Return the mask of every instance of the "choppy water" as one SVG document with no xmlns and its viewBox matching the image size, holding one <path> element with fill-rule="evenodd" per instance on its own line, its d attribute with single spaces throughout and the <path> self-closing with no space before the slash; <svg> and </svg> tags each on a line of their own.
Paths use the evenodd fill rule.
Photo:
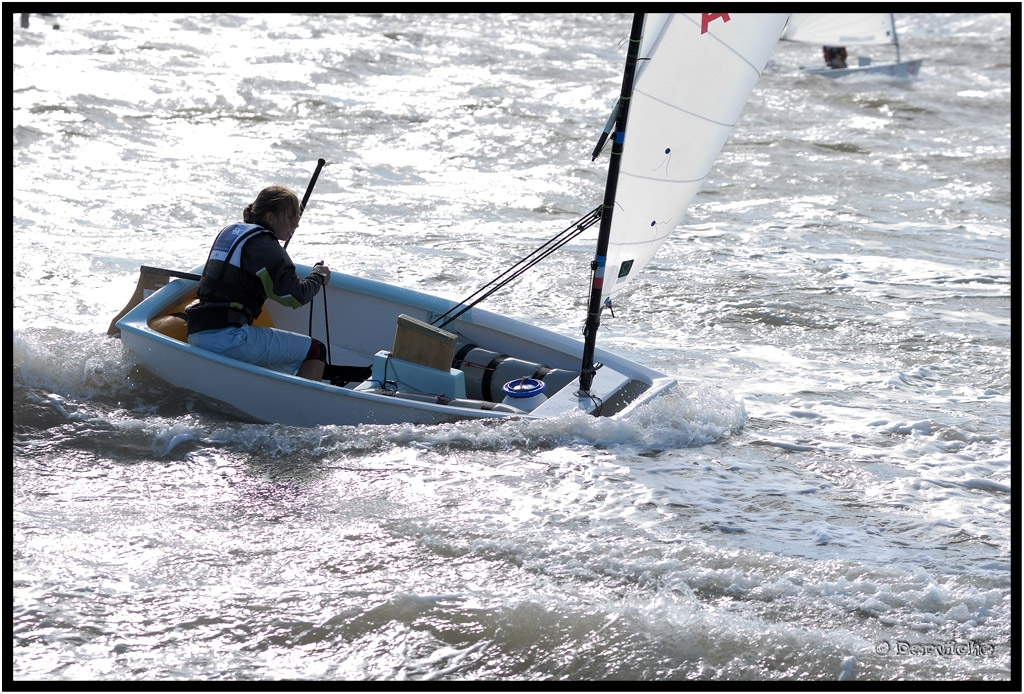
<svg viewBox="0 0 1024 694">
<path fill-rule="evenodd" d="M 680 389 L 628 424 L 571 417 L 556 421 L 301 429 L 236 422 L 196 395 L 169 388 L 139 368 L 105 328 L 133 291 L 139 264 L 188 269 L 204 260 L 210 238 L 267 184 L 282 183 L 302 192 L 318 156 L 328 161 L 289 252 L 301 263 L 323 258 L 335 269 L 460 298 L 598 204 L 605 164 L 588 156 L 618 91 L 629 18 L 625 15 L 70 14 L 13 26 L 13 253 L 10 257 L 13 382 L 11 527 L 13 676 L 15 680 L 852 680 L 1009 680 L 1012 670 L 1011 508 L 1011 35 L 1009 15 L 900 15 L 902 56 L 926 58 L 918 81 L 860 77 L 832 81 L 795 73 L 821 59 L 816 48 L 781 44 L 688 220 L 602 324 L 601 345 L 681 378 Z M 582 327 L 593 236 L 585 236 L 488 306 L 573 335 Z"/>
</svg>

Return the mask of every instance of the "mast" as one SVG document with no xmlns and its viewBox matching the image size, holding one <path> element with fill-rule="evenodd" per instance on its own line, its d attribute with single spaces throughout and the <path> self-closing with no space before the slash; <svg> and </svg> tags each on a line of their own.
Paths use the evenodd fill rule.
<svg viewBox="0 0 1024 694">
<path fill-rule="evenodd" d="M 596 334 L 600 324 L 604 275 L 621 157 L 630 101 L 632 96 L 634 79 L 645 17 L 644 13 L 635 13 L 633 19 L 622 84 L 610 159 L 595 258 L 592 264 L 592 284 L 587 317 L 584 329 L 585 340 L 580 377 L 580 392 L 588 393 L 597 370 L 594 361 Z"/>
<path fill-rule="evenodd" d="M 898 39 L 896 31 L 894 14 L 890 12 L 890 19 L 892 28 L 893 40 L 896 50 L 896 62 L 899 63 L 900 61 L 900 52 Z"/>
</svg>

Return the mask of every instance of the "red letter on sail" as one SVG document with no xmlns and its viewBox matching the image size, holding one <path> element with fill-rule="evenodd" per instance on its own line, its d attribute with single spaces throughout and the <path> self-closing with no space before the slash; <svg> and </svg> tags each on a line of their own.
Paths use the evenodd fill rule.
<svg viewBox="0 0 1024 694">
<path fill-rule="evenodd" d="M 701 33 L 702 35 L 707 32 L 709 23 L 717 19 L 721 19 L 725 22 L 731 21 L 730 20 L 728 13 L 702 13 L 702 20 Z"/>
</svg>

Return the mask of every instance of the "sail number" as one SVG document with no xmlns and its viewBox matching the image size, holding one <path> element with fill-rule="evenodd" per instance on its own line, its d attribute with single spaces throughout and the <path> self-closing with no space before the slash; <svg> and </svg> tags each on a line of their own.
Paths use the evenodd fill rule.
<svg viewBox="0 0 1024 694">
<path fill-rule="evenodd" d="M 706 33 L 708 29 L 708 25 L 713 21 L 720 18 L 724 22 L 730 21 L 729 13 L 702 13 L 701 30 L 702 35 Z"/>
</svg>

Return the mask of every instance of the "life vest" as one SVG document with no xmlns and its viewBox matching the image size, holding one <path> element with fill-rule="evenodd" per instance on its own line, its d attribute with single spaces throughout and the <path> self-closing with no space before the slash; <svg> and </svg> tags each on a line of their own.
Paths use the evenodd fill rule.
<svg viewBox="0 0 1024 694">
<path fill-rule="evenodd" d="M 186 310 L 189 334 L 206 330 L 250 324 L 259 316 L 267 296 L 265 288 L 259 278 L 241 267 L 243 248 L 247 242 L 261 233 L 273 233 L 259 225 L 237 223 L 225 227 L 216 237 L 197 288 L 198 304 Z"/>
</svg>

